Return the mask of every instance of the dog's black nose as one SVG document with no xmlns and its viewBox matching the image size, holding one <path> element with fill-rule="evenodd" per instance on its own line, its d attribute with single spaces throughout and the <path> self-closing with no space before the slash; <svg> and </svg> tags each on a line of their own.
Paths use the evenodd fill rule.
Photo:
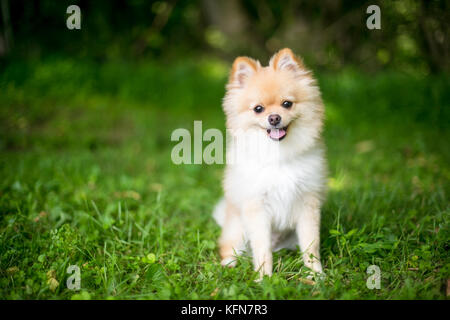
<svg viewBox="0 0 450 320">
<path fill-rule="evenodd" d="M 270 116 L 269 114 L 268 120 L 271 125 L 274 126 L 278 125 L 281 121 L 281 116 L 277 114 L 271 114 Z"/>
</svg>

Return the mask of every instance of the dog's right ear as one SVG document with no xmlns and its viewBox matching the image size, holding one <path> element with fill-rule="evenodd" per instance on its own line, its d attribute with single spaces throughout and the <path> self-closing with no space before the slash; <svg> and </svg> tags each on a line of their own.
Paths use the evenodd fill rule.
<svg viewBox="0 0 450 320">
<path fill-rule="evenodd" d="M 234 61 L 231 71 L 229 81 L 230 84 L 235 85 L 240 88 L 244 87 L 249 78 L 260 68 L 260 62 L 248 57 L 237 57 Z"/>
</svg>

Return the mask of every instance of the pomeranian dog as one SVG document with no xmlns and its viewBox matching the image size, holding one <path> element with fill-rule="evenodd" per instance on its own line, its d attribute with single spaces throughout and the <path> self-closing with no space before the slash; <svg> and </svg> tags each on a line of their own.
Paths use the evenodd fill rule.
<svg viewBox="0 0 450 320">
<path fill-rule="evenodd" d="M 287 47 L 271 57 L 268 67 L 262 67 L 259 61 L 246 57 L 235 58 L 230 74 L 223 103 L 223 108 L 226 115 L 226 127 L 232 138 L 227 147 L 227 162 L 223 184 L 224 196 L 216 206 L 213 216 L 222 229 L 219 244 L 222 265 L 235 266 L 237 256 L 250 248 L 255 271 L 259 272 L 259 280 L 265 275 L 272 275 L 272 252 L 284 248 L 295 249 L 297 244 L 300 248 L 304 265 L 309 268 L 310 275 L 323 273 L 319 253 L 320 237 L 320 212 L 325 193 L 326 179 L 326 165 L 324 147 L 321 137 L 324 113 L 324 108 L 318 86 L 310 71 L 306 69 L 301 59 L 294 55 Z M 228 162 L 230 153 L 243 155 L 244 161 Z M 249 143 L 243 148 L 238 148 L 236 141 L 240 138 Z M 253 146 L 258 143 L 259 153 Z M 249 135 L 249 132 L 257 132 L 257 135 Z M 248 141 L 248 136 L 257 137 Z"/>
</svg>

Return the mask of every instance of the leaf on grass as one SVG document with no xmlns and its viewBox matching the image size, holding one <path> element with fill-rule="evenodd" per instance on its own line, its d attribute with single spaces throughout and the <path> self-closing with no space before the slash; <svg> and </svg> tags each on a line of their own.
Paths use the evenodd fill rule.
<svg viewBox="0 0 450 320">
<path fill-rule="evenodd" d="M 150 186 L 150 190 L 156 192 L 161 192 L 163 187 L 163 185 L 159 183 L 152 183 Z"/>
<path fill-rule="evenodd" d="M 50 278 L 47 282 L 48 286 L 49 284 L 49 288 L 53 293 L 56 290 L 59 285 L 59 282 L 54 278 Z"/>
<path fill-rule="evenodd" d="M 386 249 L 390 249 L 392 248 L 392 244 L 385 242 L 377 241 L 379 242 L 373 243 L 360 243 L 355 246 L 361 248 L 364 252 L 369 253 L 374 253 L 379 250 Z"/>
<path fill-rule="evenodd" d="M 8 275 L 12 275 L 20 270 L 19 269 L 17 266 L 13 266 L 13 267 L 8 268 L 6 271 Z"/>
<path fill-rule="evenodd" d="M 41 211 L 38 216 L 34 218 L 34 222 L 38 222 L 39 220 L 48 216 L 48 213 L 44 211 Z"/>
<path fill-rule="evenodd" d="M 150 253 L 148 254 L 144 257 L 142 259 L 143 262 L 150 264 L 152 264 L 156 262 L 156 255 L 154 253 Z"/>
<path fill-rule="evenodd" d="M 52 269 L 53 270 L 49 270 L 46 275 L 47 275 L 47 279 L 55 278 L 56 276 L 56 271 Z"/>
<path fill-rule="evenodd" d="M 120 198 L 130 198 L 135 200 L 139 200 L 141 199 L 141 195 L 137 192 L 133 190 L 128 190 L 126 191 L 120 192 L 116 192 L 114 193 L 115 197 Z"/>
<path fill-rule="evenodd" d="M 299 278 L 299 281 L 304 284 L 311 285 L 315 285 L 316 283 L 316 282 L 310 279 L 303 278 Z"/>
<path fill-rule="evenodd" d="M 341 234 L 338 230 L 332 229 L 330 229 L 329 232 L 331 235 L 335 235 L 336 236 Z"/>
<path fill-rule="evenodd" d="M 348 237 L 352 236 L 354 234 L 359 230 L 355 228 L 355 229 L 350 230 L 346 235 Z"/>
<path fill-rule="evenodd" d="M 80 293 L 74 294 L 71 298 L 71 300 L 91 300 L 91 296 L 87 291 L 83 291 Z"/>
<path fill-rule="evenodd" d="M 375 145 L 374 146 L 374 142 L 370 140 L 364 140 L 366 141 L 362 141 L 356 144 L 355 146 L 357 153 L 365 153 L 373 150 Z"/>
<path fill-rule="evenodd" d="M 212 293 L 209 295 L 212 297 L 216 296 L 219 290 L 219 289 L 217 286 Z"/>
</svg>

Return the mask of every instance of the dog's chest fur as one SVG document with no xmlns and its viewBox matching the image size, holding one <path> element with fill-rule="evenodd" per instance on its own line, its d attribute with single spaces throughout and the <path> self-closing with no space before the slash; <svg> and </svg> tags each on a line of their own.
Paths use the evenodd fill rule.
<svg viewBox="0 0 450 320">
<path fill-rule="evenodd" d="M 236 164 L 228 167 L 225 182 L 225 186 L 227 195 L 232 202 L 237 206 L 247 200 L 254 198 L 261 199 L 263 203 L 265 211 L 268 214 L 272 224 L 273 231 L 282 231 L 294 229 L 297 218 L 297 214 L 296 206 L 300 205 L 304 195 L 310 193 L 319 193 L 323 190 L 324 176 L 324 167 L 323 150 L 317 147 L 299 155 L 294 157 L 288 157 L 288 153 L 280 149 L 280 159 L 271 163 L 258 163 L 258 161 L 249 161 L 248 164 L 244 163 Z"/>
</svg>

